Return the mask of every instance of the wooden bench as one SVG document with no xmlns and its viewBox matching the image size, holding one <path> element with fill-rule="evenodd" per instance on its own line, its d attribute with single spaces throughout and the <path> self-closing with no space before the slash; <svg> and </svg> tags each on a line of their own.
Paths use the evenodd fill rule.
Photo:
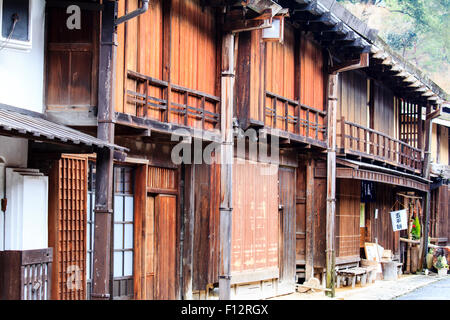
<svg viewBox="0 0 450 320">
<path fill-rule="evenodd" d="M 337 288 L 339 288 L 341 283 L 341 281 L 346 281 L 348 286 L 348 284 L 351 280 L 352 286 L 352 288 L 354 288 L 357 280 L 360 279 L 361 285 L 365 286 L 367 282 L 368 272 L 367 268 L 358 267 L 354 267 L 352 268 L 344 269 L 335 271 L 337 272 Z"/>
</svg>

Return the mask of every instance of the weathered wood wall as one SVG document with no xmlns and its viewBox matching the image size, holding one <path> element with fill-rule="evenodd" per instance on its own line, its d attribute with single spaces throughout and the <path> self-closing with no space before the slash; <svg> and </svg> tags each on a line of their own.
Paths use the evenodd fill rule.
<svg viewBox="0 0 450 320">
<path fill-rule="evenodd" d="M 375 242 L 376 238 L 378 240 L 378 244 L 387 249 L 391 250 L 395 254 L 399 254 L 399 239 L 400 233 L 399 231 L 395 232 L 392 229 L 392 224 L 390 214 L 390 212 L 397 208 L 394 207 L 396 196 L 396 189 L 392 185 L 376 183 L 375 188 L 376 198 L 375 202 L 366 203 L 365 217 L 367 232 L 366 240 L 369 242 Z M 375 209 L 378 209 L 378 218 L 375 220 Z"/>
<path fill-rule="evenodd" d="M 305 105 L 322 111 L 326 110 L 325 103 L 326 79 L 327 79 L 325 71 L 324 57 L 320 46 L 305 36 L 302 36 L 300 42 L 300 103 Z M 306 113 L 303 109 L 300 114 L 301 118 L 306 119 Z M 319 124 L 324 125 L 324 119 L 319 117 Z M 313 132 L 309 132 L 310 137 L 314 137 Z M 324 135 L 320 134 L 318 138 L 322 139 Z M 306 134 L 305 130 L 302 134 Z"/>
<path fill-rule="evenodd" d="M 339 74 L 338 91 L 338 121 L 345 119 L 345 121 L 349 121 L 369 128 L 368 110 L 367 79 L 365 74 L 359 71 L 348 71 Z M 337 128 L 337 145 L 342 146 L 341 126 L 339 122 L 338 123 Z M 348 144 L 347 140 L 346 144 Z"/>
<path fill-rule="evenodd" d="M 361 192 L 361 184 L 359 180 L 345 179 L 338 179 L 337 182 L 336 197 L 337 201 L 336 206 L 336 227 L 335 231 L 336 237 L 336 257 L 343 260 L 359 259 L 360 253 L 360 214 Z"/>
<path fill-rule="evenodd" d="M 430 228 L 430 237 L 437 238 L 447 238 L 448 241 L 449 232 L 448 229 L 449 219 L 448 215 L 449 211 L 449 199 L 448 186 L 444 185 L 432 191 L 431 195 Z"/>
<path fill-rule="evenodd" d="M 117 50 L 116 75 L 116 111 L 142 116 L 146 112 L 147 117 L 155 120 L 172 122 L 200 128 L 204 125 L 207 130 L 217 125 L 206 118 L 203 122 L 197 111 L 190 113 L 185 122 L 184 113 L 185 105 L 195 108 L 204 109 L 211 112 L 218 112 L 217 103 L 179 90 L 177 86 L 216 97 L 220 96 L 219 69 L 220 46 L 218 44 L 218 33 L 216 25 L 216 14 L 214 8 L 201 6 L 201 0 L 189 0 L 185 1 L 177 0 L 157 0 L 150 3 L 149 9 L 146 13 L 119 26 L 118 31 L 118 37 L 119 45 Z M 127 95 L 128 90 L 151 96 L 153 105 L 149 105 L 147 110 L 142 113 L 137 107 L 136 102 Z M 134 79 L 128 77 L 128 70 L 159 80 L 165 81 L 164 85 L 150 83 L 148 89 Z M 119 15 L 134 10 L 138 4 L 138 0 L 121 0 L 119 4 Z M 169 114 L 164 112 L 170 107 Z"/>
<path fill-rule="evenodd" d="M 272 93 L 291 100 L 296 100 L 298 91 L 294 86 L 298 83 L 296 79 L 295 68 L 299 61 L 296 61 L 295 46 L 296 41 L 294 28 L 287 23 L 285 26 L 284 43 L 274 42 L 268 42 L 265 44 L 266 48 L 265 53 L 265 91 Z M 265 96 L 265 106 L 275 109 L 277 119 L 275 120 L 273 115 L 266 112 L 264 121 L 267 126 L 281 129 L 285 128 L 283 120 L 278 117 L 283 117 L 287 114 L 294 116 L 296 115 L 295 106 L 284 101 L 276 100 L 269 96 Z M 290 122 L 286 131 L 294 132 L 294 123 Z"/>
<path fill-rule="evenodd" d="M 314 207 L 316 212 L 316 216 L 314 222 L 314 268 L 324 268 L 326 264 L 326 195 L 327 183 L 326 174 L 319 177 L 315 175 L 314 184 Z M 315 162 L 315 171 L 321 171 L 326 173 L 326 161 L 317 159 Z"/>
<path fill-rule="evenodd" d="M 295 188 L 296 184 L 296 175 L 295 168 L 285 167 L 279 167 L 278 178 L 279 176 L 279 204 L 283 206 L 280 213 L 279 222 L 280 227 L 279 230 L 280 243 L 279 241 L 279 254 L 280 276 L 279 280 L 282 282 L 282 285 L 293 286 L 295 282 L 296 264 L 296 217 L 295 210 L 296 192 Z"/>
<path fill-rule="evenodd" d="M 373 85 L 373 103 L 374 107 L 373 116 L 373 129 L 391 136 L 392 137 L 396 137 L 395 131 L 396 123 L 398 120 L 397 116 L 394 112 L 394 96 L 392 91 L 384 85 L 376 81 L 372 81 L 370 85 Z"/>
<path fill-rule="evenodd" d="M 300 265 L 304 265 L 306 262 L 306 165 L 304 162 L 300 162 L 296 172 L 297 172 L 296 187 L 296 264 Z"/>
<path fill-rule="evenodd" d="M 443 126 L 433 123 L 432 126 L 431 149 L 431 153 L 432 161 L 436 163 L 448 165 L 450 164 L 449 151 L 449 132 L 448 127 Z"/>
<path fill-rule="evenodd" d="M 200 165 L 195 165 L 194 182 L 194 187 L 192 191 L 194 194 L 194 222 L 193 243 L 192 290 L 205 290 L 208 284 L 218 283 L 219 259 L 219 206 L 220 166 L 217 164 L 210 165 L 202 164 Z"/>
<path fill-rule="evenodd" d="M 232 272 L 234 279 L 240 277 L 242 282 L 246 282 L 256 271 L 270 271 L 271 277 L 278 277 L 279 251 L 278 247 L 279 241 L 278 190 L 278 175 L 276 169 L 274 174 L 264 175 L 262 171 L 272 165 L 245 160 L 235 159 L 235 164 L 233 172 L 233 211 L 232 234 L 232 254 L 231 258 Z"/>
<path fill-rule="evenodd" d="M 238 50 L 236 60 L 235 104 L 236 115 L 243 126 L 247 127 L 251 121 L 263 121 L 263 111 L 262 107 L 265 98 L 264 85 L 264 71 L 265 69 L 264 58 L 266 43 L 261 40 L 261 30 L 255 30 L 253 31 L 241 32 L 238 36 Z"/>
<path fill-rule="evenodd" d="M 99 16 L 98 12 L 86 10 L 81 11 L 82 28 L 70 30 L 66 27 L 67 15 L 64 8 L 47 8 L 47 24 L 46 28 L 47 32 L 46 77 L 46 102 L 49 110 L 67 107 L 83 107 L 96 106 L 97 102 L 98 66 L 98 41 L 97 36 Z"/>
<path fill-rule="evenodd" d="M 308 250 L 306 242 L 308 229 L 306 212 L 307 204 L 307 181 L 306 177 L 307 165 L 307 161 L 299 161 L 297 170 L 296 189 L 296 264 L 301 266 L 306 264 L 307 252 L 311 249 L 314 268 L 325 268 L 325 254 L 326 244 L 325 240 L 326 230 L 326 162 L 320 159 L 315 159 L 315 164 L 313 169 L 314 177 L 312 196 L 314 202 L 313 209 L 314 212 L 313 225 L 310 232 L 314 233 L 314 243 L 312 248 Z"/>
</svg>

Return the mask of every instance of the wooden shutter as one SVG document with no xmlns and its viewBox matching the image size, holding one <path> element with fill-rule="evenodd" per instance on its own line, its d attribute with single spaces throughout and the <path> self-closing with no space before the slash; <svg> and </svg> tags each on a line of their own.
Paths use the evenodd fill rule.
<svg viewBox="0 0 450 320">
<path fill-rule="evenodd" d="M 156 264 L 155 299 L 175 299 L 176 297 L 175 287 L 176 277 L 176 203 L 176 197 L 171 195 L 157 195 L 155 203 L 156 246 Z"/>
<path fill-rule="evenodd" d="M 52 299 L 65 300 L 81 300 L 86 298 L 86 281 L 85 277 L 86 257 L 86 233 L 87 211 L 87 176 L 88 164 L 87 157 L 77 156 L 63 156 L 61 160 L 55 163 L 50 174 L 49 199 L 49 246 L 53 247 L 54 255 L 52 277 Z"/>
<path fill-rule="evenodd" d="M 94 106 L 97 104 L 97 90 L 98 50 L 98 12 L 82 9 L 81 14 L 82 28 L 70 30 L 66 27 L 67 15 L 64 8 L 53 7 L 47 9 L 48 36 L 47 57 L 46 65 L 47 67 L 47 82 L 46 91 L 47 105 L 49 109 L 53 109 L 66 106 L 77 106 L 81 107 Z"/>
<path fill-rule="evenodd" d="M 346 257 L 352 257 L 359 256 L 360 228 L 360 220 L 361 184 L 357 181 L 346 179 L 340 179 L 338 182 L 337 196 L 338 200 L 336 206 L 336 256 L 341 258 Z"/>
<path fill-rule="evenodd" d="M 278 169 L 276 165 L 261 163 L 246 160 L 236 159 L 233 174 L 233 208 L 231 265 L 233 280 L 237 282 L 246 282 L 250 279 L 257 281 L 260 274 L 267 278 L 277 278 L 279 273 L 278 262 L 279 220 L 278 211 Z M 269 168 L 273 170 L 272 174 L 265 174 L 264 169 L 268 172 Z"/>
</svg>

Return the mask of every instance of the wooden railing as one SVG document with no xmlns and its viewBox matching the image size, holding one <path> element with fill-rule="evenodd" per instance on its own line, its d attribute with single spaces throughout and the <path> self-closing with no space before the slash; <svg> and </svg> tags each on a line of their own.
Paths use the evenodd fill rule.
<svg viewBox="0 0 450 320">
<path fill-rule="evenodd" d="M 326 137 L 326 127 L 325 122 L 326 112 L 302 104 L 297 101 L 286 98 L 271 92 L 266 91 L 266 98 L 264 112 L 264 122 L 266 126 L 273 128 L 282 130 L 320 141 L 325 141 Z"/>
<path fill-rule="evenodd" d="M 200 127 L 204 130 L 216 128 L 220 122 L 220 115 L 219 111 L 220 105 L 220 98 L 206 93 L 169 83 L 169 82 L 157 79 L 129 70 L 128 73 L 128 78 L 136 81 L 136 90 L 126 90 L 127 102 L 136 105 L 135 115 L 140 117 L 149 118 L 164 122 L 176 123 L 194 127 Z"/>
<path fill-rule="evenodd" d="M 18 251 L 0 251 L 0 299 L 15 300 L 49 300 L 51 297 L 51 279 L 52 273 L 53 251 L 52 247 L 43 249 Z"/>
<path fill-rule="evenodd" d="M 404 142 L 391 137 L 387 134 L 347 121 L 343 117 L 338 121 L 340 124 L 340 146 L 345 153 L 351 153 L 363 157 L 367 157 L 394 165 L 394 166 L 406 168 L 418 172 L 422 170 L 422 154 L 421 150 L 413 147 Z"/>
</svg>

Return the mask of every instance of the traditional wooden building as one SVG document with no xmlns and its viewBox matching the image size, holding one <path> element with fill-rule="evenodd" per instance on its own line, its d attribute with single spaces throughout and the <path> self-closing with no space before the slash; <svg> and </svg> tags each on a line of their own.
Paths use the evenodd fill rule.
<svg viewBox="0 0 450 320">
<path fill-rule="evenodd" d="M 45 1 L 43 65 L 46 119 L 97 136 L 90 148 L 55 152 L 55 157 L 40 156 L 48 165 L 48 247 L 53 248 L 51 299 L 256 299 L 294 292 L 298 282 L 315 276 L 332 287 L 335 268 L 357 265 L 364 256 L 361 246 L 366 242 L 377 242 L 403 259 L 398 232 L 392 232 L 389 212 L 406 204 L 404 194 L 425 199 L 430 189 L 427 156 L 429 124 L 425 115 L 437 110 L 446 94 L 417 70 L 393 54 L 369 28 L 333 0 L 269 1 L 134 0 L 102 1 L 75 1 L 71 12 L 65 2 Z M 80 28 L 68 26 L 68 19 L 80 19 Z"/>
</svg>

